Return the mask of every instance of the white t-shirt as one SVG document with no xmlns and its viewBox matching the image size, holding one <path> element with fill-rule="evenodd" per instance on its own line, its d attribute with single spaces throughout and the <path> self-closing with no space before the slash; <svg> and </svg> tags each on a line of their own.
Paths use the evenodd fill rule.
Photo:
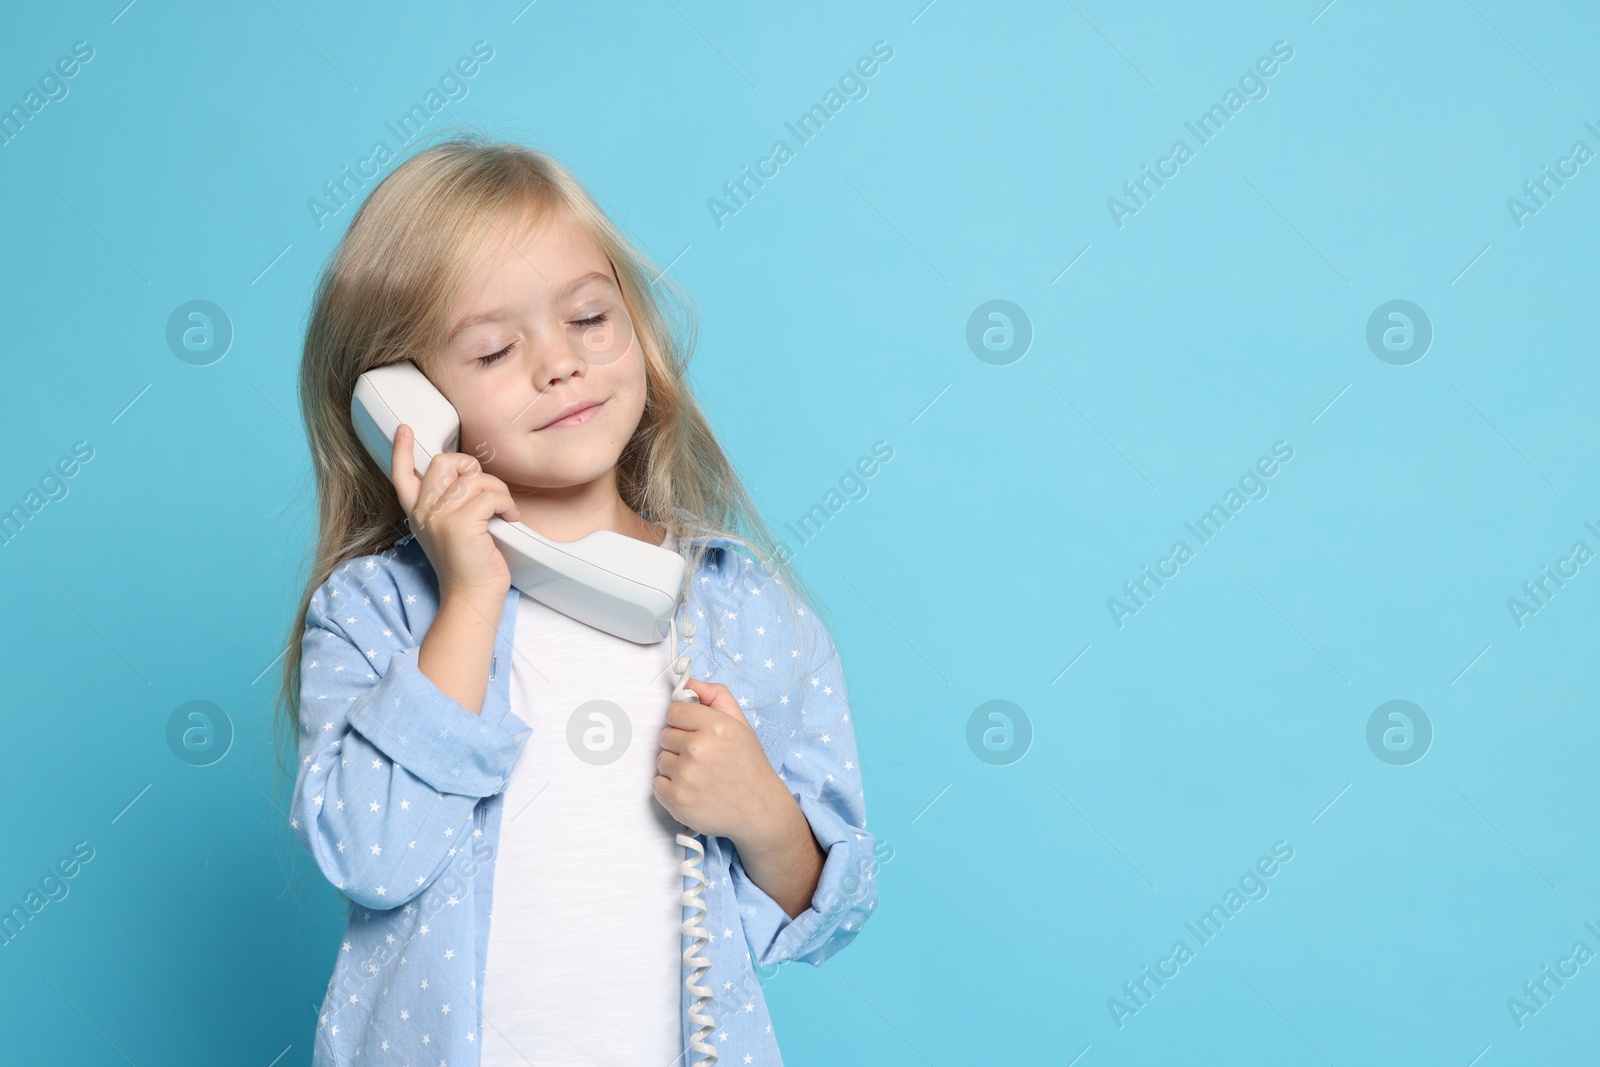
<svg viewBox="0 0 1600 1067">
<path fill-rule="evenodd" d="M 674 837 L 684 827 L 659 804 L 651 787 L 672 687 L 669 639 L 643 646 L 584 625 L 519 593 L 510 690 L 510 710 L 533 729 L 505 789 L 486 961 L 481 1067 L 668 1065 L 681 1058 L 683 876 L 678 865 L 687 853 Z M 670 534 L 663 547 L 677 550 Z"/>
</svg>

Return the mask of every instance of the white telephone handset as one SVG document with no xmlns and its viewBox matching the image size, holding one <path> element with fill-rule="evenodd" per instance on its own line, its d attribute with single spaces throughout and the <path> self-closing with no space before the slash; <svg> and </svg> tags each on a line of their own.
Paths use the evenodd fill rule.
<svg viewBox="0 0 1600 1067">
<path fill-rule="evenodd" d="M 635 643 L 652 644 L 666 637 L 675 611 L 685 563 L 678 554 L 611 530 L 597 530 L 573 542 L 556 542 L 521 524 L 495 517 L 489 519 L 488 530 L 511 570 L 511 584 L 534 599 L 570 617 Z M 455 409 L 411 361 L 400 361 L 363 373 L 355 384 L 351 408 L 355 432 L 380 468 L 387 472 L 390 468 L 394 437 L 401 422 L 410 425 L 414 433 L 415 468 L 420 476 L 436 454 L 458 450 L 459 420 Z"/>
<path fill-rule="evenodd" d="M 678 654 L 676 612 L 684 568 L 683 558 L 675 552 L 608 530 L 597 530 L 573 542 L 552 541 L 523 524 L 490 517 L 487 530 L 509 565 L 512 586 L 556 611 L 615 636 L 641 644 L 654 644 L 670 634 L 675 701 L 698 701 L 697 695 L 684 684 L 689 674 L 689 659 Z M 352 423 L 359 439 L 382 471 L 389 472 L 398 425 L 410 425 L 414 435 L 414 467 L 422 475 L 435 455 L 459 450 L 459 414 L 413 362 L 399 361 L 365 372 L 357 380 L 351 401 Z M 680 902 L 698 912 L 682 921 L 681 931 L 698 942 L 683 951 L 683 959 L 692 966 L 685 987 L 696 998 L 688 1017 L 698 1026 L 689 1046 L 705 1056 L 694 1067 L 713 1067 L 719 1051 L 705 1040 L 715 1029 L 715 1021 L 707 1012 L 714 990 L 695 983 L 709 971 L 709 957 L 693 955 L 710 943 L 707 931 L 698 924 L 708 912 L 696 888 L 682 892 Z M 695 835 L 678 833 L 675 840 L 690 851 L 679 867 L 681 875 L 704 884 L 708 881 L 697 865 L 705 850 Z M 693 623 L 686 620 L 685 635 L 693 637 Z"/>
</svg>

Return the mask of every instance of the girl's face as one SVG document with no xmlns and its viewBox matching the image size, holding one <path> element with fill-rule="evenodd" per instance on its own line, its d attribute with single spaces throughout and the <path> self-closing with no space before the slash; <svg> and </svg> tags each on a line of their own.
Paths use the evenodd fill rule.
<svg viewBox="0 0 1600 1067">
<path fill-rule="evenodd" d="M 455 407 L 462 422 L 460 451 L 477 456 L 485 470 L 506 482 L 513 492 L 572 487 L 611 475 L 642 414 L 647 391 L 644 358 L 607 257 L 585 229 L 564 211 L 555 211 L 537 228 L 522 227 L 491 238 L 450 315 L 452 335 L 430 364 L 430 377 Z"/>
</svg>

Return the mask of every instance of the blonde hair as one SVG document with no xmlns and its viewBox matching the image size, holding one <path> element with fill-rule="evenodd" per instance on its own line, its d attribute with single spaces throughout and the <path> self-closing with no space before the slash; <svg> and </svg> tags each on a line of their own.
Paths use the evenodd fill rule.
<svg viewBox="0 0 1600 1067">
<path fill-rule="evenodd" d="M 585 228 L 611 262 L 644 356 L 648 392 L 639 425 L 619 457 L 616 469 L 619 494 L 627 506 L 668 528 L 681 541 L 712 532 L 740 539 L 763 569 L 808 607 L 814 603 L 802 575 L 777 552 L 777 545 L 693 396 L 685 372 L 698 335 L 693 301 L 678 284 L 653 266 L 616 227 L 571 173 L 551 156 L 517 143 L 495 142 L 470 129 L 416 153 L 385 177 L 357 209 L 317 284 L 304 341 L 298 388 L 315 474 L 318 522 L 309 575 L 287 640 L 275 733 L 278 772 L 285 773 L 297 750 L 302 640 L 310 598 L 342 562 L 385 550 L 409 531 L 390 479 L 361 446 L 351 423 L 350 401 L 359 374 L 407 358 L 426 370 L 449 330 L 448 316 L 473 267 L 475 253 L 495 231 L 564 210 Z M 690 554 L 684 582 L 696 573 L 707 548 L 697 543 Z"/>
</svg>

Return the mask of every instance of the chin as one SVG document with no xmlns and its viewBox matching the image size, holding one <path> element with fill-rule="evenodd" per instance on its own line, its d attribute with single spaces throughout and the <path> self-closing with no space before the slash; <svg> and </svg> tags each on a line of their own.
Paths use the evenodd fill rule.
<svg viewBox="0 0 1600 1067">
<path fill-rule="evenodd" d="M 602 457 L 589 457 L 579 461 L 565 456 L 560 463 L 529 463 L 519 464 L 516 469 L 507 471 L 499 476 L 514 488 L 519 486 L 534 490 L 549 489 L 561 489 L 587 484 L 609 473 L 615 466 L 615 457 L 608 462 Z"/>
</svg>

